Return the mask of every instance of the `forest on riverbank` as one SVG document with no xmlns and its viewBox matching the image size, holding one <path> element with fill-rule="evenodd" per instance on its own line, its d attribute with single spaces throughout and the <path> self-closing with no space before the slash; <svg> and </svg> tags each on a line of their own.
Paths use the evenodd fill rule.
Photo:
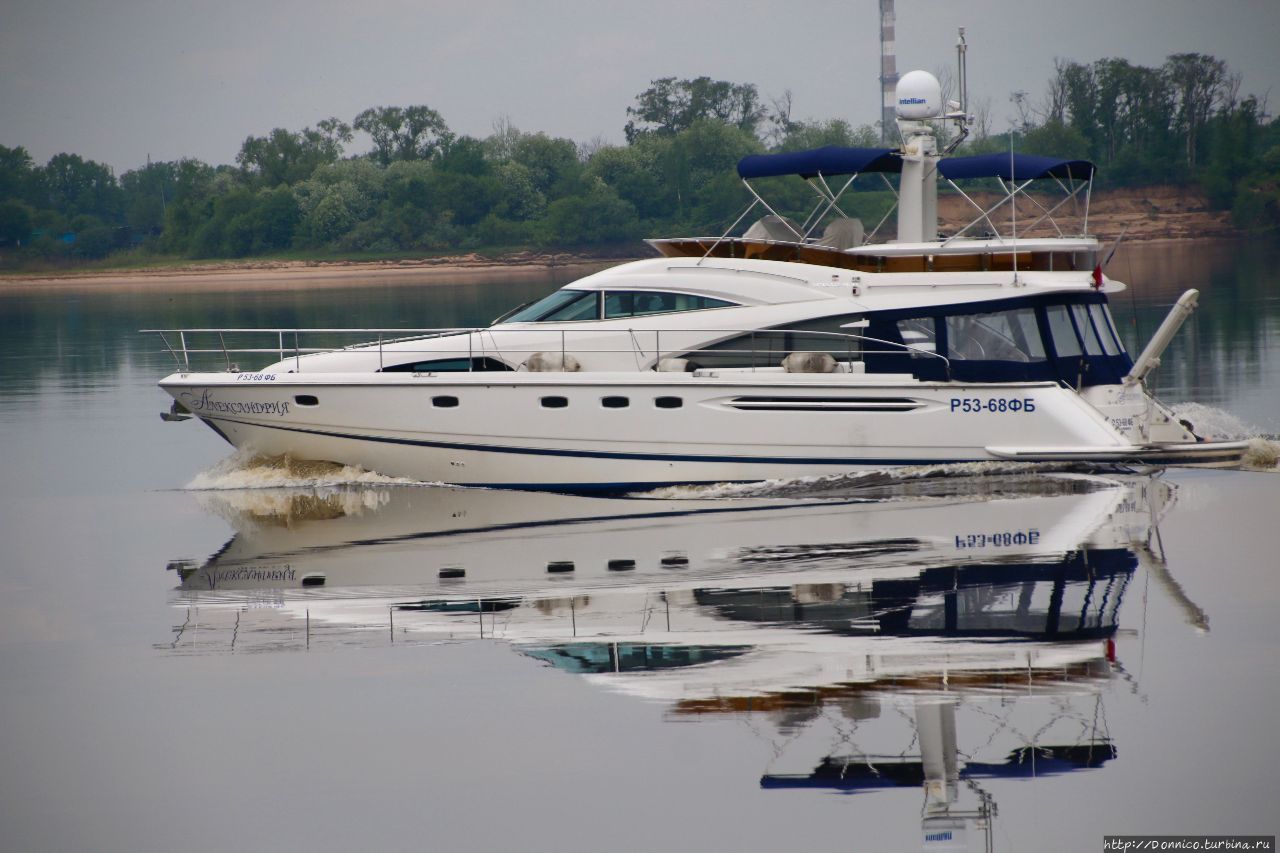
<svg viewBox="0 0 1280 853">
<path fill-rule="evenodd" d="M 825 145 L 880 146 L 880 128 L 836 119 L 793 120 L 790 93 L 766 99 L 753 84 L 702 79 L 657 79 L 626 108 L 625 144 L 586 143 L 520 130 L 500 119 L 486 138 L 455 134 L 441 115 L 426 105 L 371 107 L 348 121 L 332 117 L 300 130 L 277 129 L 245 139 L 233 165 L 212 165 L 193 159 L 149 163 L 117 177 L 108 166 L 65 152 L 39 166 L 23 147 L 0 147 L 0 270 L 108 262 L 143 265 L 161 259 L 399 257 L 476 252 L 493 255 L 526 249 L 560 250 L 631 244 L 648 235 L 719 234 L 750 201 L 734 167 L 746 154 L 799 150 Z M 1042 95 L 1013 92 L 1014 126 L 996 134 L 991 100 L 969 104 L 976 121 L 956 153 L 1019 152 L 1093 160 L 1100 167 L 1097 188 L 1175 186 L 1202 196 L 1240 229 L 1280 227 L 1280 122 L 1271 121 L 1264 98 L 1240 94 L 1240 79 L 1222 60 L 1199 54 L 1175 54 L 1160 67 L 1142 67 L 1114 57 L 1086 64 L 1059 59 Z M 874 223 L 893 205 L 893 193 L 869 181 L 843 208 Z M 801 184 L 782 196 L 783 213 L 804 210 L 811 196 Z"/>
</svg>

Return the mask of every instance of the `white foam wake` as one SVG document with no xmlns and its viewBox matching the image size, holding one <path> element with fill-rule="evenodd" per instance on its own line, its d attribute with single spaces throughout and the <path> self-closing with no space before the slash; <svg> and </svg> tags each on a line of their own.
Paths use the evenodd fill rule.
<svg viewBox="0 0 1280 853">
<path fill-rule="evenodd" d="M 679 499 L 751 498 L 768 497 L 822 497 L 851 492 L 861 489 L 878 489 L 927 480 L 950 480 L 954 478 L 989 478 L 1017 476 L 1034 476 L 1079 470 L 1080 466 L 1070 463 L 1038 463 L 995 461 L 906 466 L 828 475 L 791 478 L 748 483 L 726 483 L 664 487 L 637 495 L 648 498 Z"/>
<path fill-rule="evenodd" d="M 390 477 L 355 466 L 345 466 L 334 463 L 298 460 L 288 456 L 265 457 L 236 452 L 195 476 L 184 488 L 195 491 L 261 489 L 309 489 L 340 486 L 365 485 L 421 485 L 412 479 Z"/>
<path fill-rule="evenodd" d="M 1280 442 L 1273 437 L 1265 435 L 1261 429 L 1224 410 L 1193 402 L 1176 404 L 1172 409 L 1175 414 L 1193 425 L 1197 434 L 1208 439 L 1228 440 L 1251 439 L 1243 460 L 1243 467 L 1249 470 L 1280 472 Z"/>
</svg>

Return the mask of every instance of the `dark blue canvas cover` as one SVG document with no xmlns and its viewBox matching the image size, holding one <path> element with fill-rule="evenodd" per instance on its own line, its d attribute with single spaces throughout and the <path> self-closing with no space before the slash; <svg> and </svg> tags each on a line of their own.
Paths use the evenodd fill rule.
<svg viewBox="0 0 1280 853">
<path fill-rule="evenodd" d="M 1062 179 L 1087 180 L 1093 175 L 1095 167 L 1092 162 L 1081 160 L 1066 160 L 1059 158 L 1038 155 L 1001 153 L 965 157 L 945 158 L 938 162 L 938 170 L 945 177 L 953 180 L 992 177 L 1021 181 L 1040 178 L 1056 177 Z"/>
<path fill-rule="evenodd" d="M 842 175 L 866 172 L 901 172 L 901 160 L 895 149 L 879 148 L 851 148 L 835 146 L 827 146 L 822 148 L 777 154 L 749 155 L 738 162 L 738 173 L 744 179 L 789 175 L 798 175 L 807 179 L 820 175 Z"/>
</svg>

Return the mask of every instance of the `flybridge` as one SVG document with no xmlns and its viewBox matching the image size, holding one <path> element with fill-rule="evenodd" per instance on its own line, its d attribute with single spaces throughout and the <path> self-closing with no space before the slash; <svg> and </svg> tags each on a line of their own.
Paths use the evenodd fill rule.
<svg viewBox="0 0 1280 853">
<path fill-rule="evenodd" d="M 961 91 L 962 102 L 944 100 L 938 79 L 928 72 L 916 70 L 904 75 L 897 85 L 897 124 L 903 143 L 897 148 L 859 148 L 830 146 L 804 151 L 749 156 L 739 161 L 738 172 L 753 201 L 719 238 L 649 241 L 666 256 L 735 257 L 796 261 L 876 272 L 935 270 L 933 257 L 941 253 L 953 258 L 943 268 L 952 271 L 1004 269 L 1087 270 L 1096 266 L 1096 241 L 1087 237 L 1088 207 L 1095 167 L 1088 161 L 1013 153 L 950 157 L 968 135 L 967 95 Z M 861 174 L 877 175 L 896 202 L 867 235 L 862 222 L 841 209 L 841 199 Z M 817 195 L 816 203 L 801 223 L 779 213 L 750 182 L 779 176 L 800 176 Z M 938 234 L 937 194 L 939 178 L 974 208 L 974 216 L 951 235 Z M 1030 250 L 1019 237 L 1018 208 L 1030 209 L 1031 221 L 1023 214 L 1022 234 L 1067 238 L 1057 218 L 1073 212 L 1081 223 L 1076 236 L 1047 251 Z M 1004 194 L 993 203 L 962 189 L 956 181 L 995 180 Z M 1027 192 L 1036 181 L 1050 181 L 1063 192 L 1056 204 Z M 937 123 L 954 123 L 959 131 L 940 151 Z M 898 212 L 896 241 L 880 234 L 893 212 Z M 765 212 L 739 236 L 731 236 L 757 207 Z M 966 80 L 963 31 L 958 46 L 959 80 Z"/>
<path fill-rule="evenodd" d="M 737 170 L 753 201 L 720 237 L 649 240 L 651 246 L 667 257 L 724 257 L 801 262 L 869 272 L 1056 270 L 1091 271 L 1097 263 L 1097 242 L 1087 235 L 1088 207 L 1095 167 L 1090 161 L 1014 153 L 932 158 L 934 183 L 939 177 L 973 209 L 972 219 L 950 235 L 926 234 L 904 239 L 900 212 L 898 241 L 879 239 L 890 216 L 902 205 L 914 211 L 912 220 L 919 218 L 921 209 L 936 210 L 936 203 L 903 205 L 903 195 L 912 187 L 896 188 L 887 175 L 902 174 L 909 157 L 901 149 L 826 147 L 810 150 L 743 157 Z M 899 201 L 867 235 L 861 222 L 841 209 L 841 199 L 860 175 L 878 175 Z M 762 178 L 801 177 L 815 191 L 817 202 L 801 222 L 779 213 L 752 183 Z M 960 181 L 993 180 L 1004 192 L 991 204 L 961 186 Z M 1060 191 L 1054 203 L 1028 192 L 1034 182 L 1046 182 Z M 730 236 L 757 208 L 765 212 L 740 236 Z M 1080 225 L 1073 240 L 1060 224 L 1065 212 Z M 1011 204 L 1033 210 L 1033 216 L 1018 224 Z M 936 183 L 928 188 L 936 198 Z M 1040 235 L 1028 240 L 1027 231 Z"/>
</svg>

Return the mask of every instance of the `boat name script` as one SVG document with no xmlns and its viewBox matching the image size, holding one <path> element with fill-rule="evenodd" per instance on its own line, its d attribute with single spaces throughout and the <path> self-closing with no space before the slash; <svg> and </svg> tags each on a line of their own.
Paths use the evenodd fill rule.
<svg viewBox="0 0 1280 853">
<path fill-rule="evenodd" d="M 206 388 L 199 396 L 191 392 L 183 392 L 180 396 L 182 404 L 193 413 L 215 412 L 223 414 L 273 414 L 284 416 L 288 414 L 290 405 L 288 401 L 275 400 L 269 401 L 236 401 L 228 402 L 215 399 Z"/>
</svg>

